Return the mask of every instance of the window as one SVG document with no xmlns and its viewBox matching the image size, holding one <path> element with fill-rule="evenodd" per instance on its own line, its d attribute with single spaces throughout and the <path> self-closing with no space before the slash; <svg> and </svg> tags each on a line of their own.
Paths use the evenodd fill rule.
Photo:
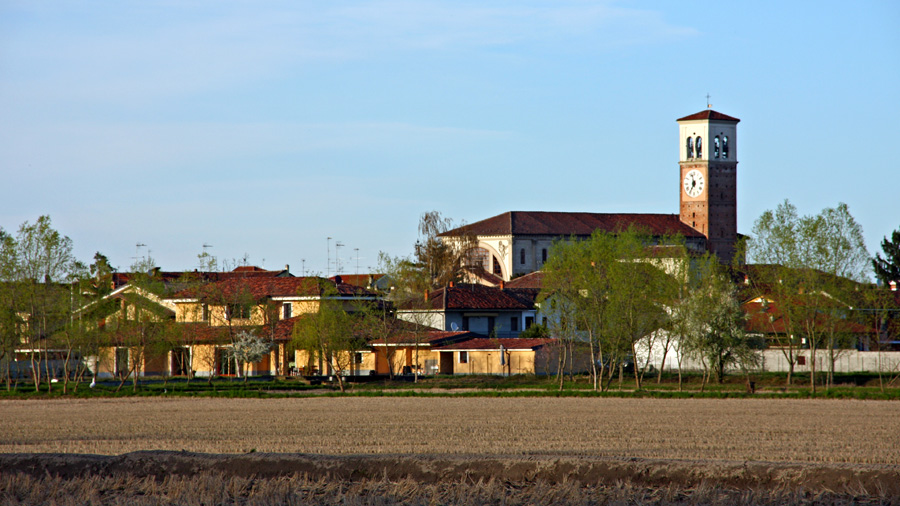
<svg viewBox="0 0 900 506">
<path fill-rule="evenodd" d="M 545 328 L 546 327 L 548 323 L 548 319 L 547 317 L 543 317 L 542 320 L 542 324 Z"/>
<path fill-rule="evenodd" d="M 723 136 L 722 147 L 722 156 L 724 159 L 728 159 L 729 155 L 728 137 L 727 136 Z"/>
<path fill-rule="evenodd" d="M 714 158 L 718 159 L 720 156 L 720 139 L 717 135 L 714 139 Z"/>
<path fill-rule="evenodd" d="M 548 250 L 545 248 L 543 248 L 542 251 L 542 263 L 546 263 L 548 256 Z"/>
<path fill-rule="evenodd" d="M 354 355 L 354 364 L 362 364 L 363 360 L 363 356 L 361 352 L 356 352 Z"/>
<path fill-rule="evenodd" d="M 692 137 L 688 137 L 686 140 L 686 159 L 690 159 L 694 157 L 694 152 L 693 141 Z"/>
<path fill-rule="evenodd" d="M 226 320 L 239 319 L 249 319 L 251 310 L 249 304 L 228 304 L 225 309 L 226 309 Z"/>
<path fill-rule="evenodd" d="M 702 139 L 699 135 L 698 137 L 697 135 L 695 143 L 696 149 L 696 157 L 698 158 L 702 158 Z"/>
<path fill-rule="evenodd" d="M 209 308 L 208 304 L 202 304 L 201 313 L 201 317 L 202 321 L 209 321 Z"/>
<path fill-rule="evenodd" d="M 519 330 L 519 318 L 517 317 L 511 317 L 510 320 L 510 331 L 513 332 L 518 332 Z"/>
<path fill-rule="evenodd" d="M 466 255 L 466 260 L 469 267 L 480 267 L 487 271 L 489 270 L 490 253 L 484 248 L 477 247 L 469 249 Z"/>
<path fill-rule="evenodd" d="M 520 251 L 520 264 L 524 265 L 526 262 L 526 252 L 524 248 L 523 247 Z"/>
<path fill-rule="evenodd" d="M 502 270 L 501 265 L 499 261 L 496 257 L 493 257 L 493 274 L 497 275 L 502 277 Z"/>
<path fill-rule="evenodd" d="M 534 317 L 530 316 L 526 316 L 525 319 L 525 327 L 526 329 L 531 327 L 534 323 Z"/>
<path fill-rule="evenodd" d="M 468 363 L 468 352 L 466 351 L 462 351 L 458 352 L 458 363 L 459 363 L 463 364 Z"/>
<path fill-rule="evenodd" d="M 469 330 L 469 318 L 468 316 L 464 316 L 463 319 L 462 330 L 467 331 Z"/>
<path fill-rule="evenodd" d="M 290 303 L 284 303 L 283 306 L 283 319 L 287 319 L 291 318 L 292 312 L 292 304 Z"/>
</svg>

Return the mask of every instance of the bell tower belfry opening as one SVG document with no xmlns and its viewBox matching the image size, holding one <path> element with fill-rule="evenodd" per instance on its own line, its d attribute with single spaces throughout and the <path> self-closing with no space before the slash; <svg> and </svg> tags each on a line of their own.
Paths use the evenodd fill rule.
<svg viewBox="0 0 900 506">
<path fill-rule="evenodd" d="M 736 197 L 737 142 L 736 127 L 740 120 L 712 110 L 708 109 L 677 120 L 679 130 L 680 202 L 680 220 L 707 237 L 707 249 L 713 253 L 724 263 L 730 263 L 734 255 L 737 238 Z"/>
</svg>

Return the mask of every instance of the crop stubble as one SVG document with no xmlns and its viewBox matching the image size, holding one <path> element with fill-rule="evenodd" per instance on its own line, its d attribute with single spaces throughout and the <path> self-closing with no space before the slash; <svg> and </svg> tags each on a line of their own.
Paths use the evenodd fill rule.
<svg viewBox="0 0 900 506">
<path fill-rule="evenodd" d="M 328 398 L 282 399 L 140 398 L 108 399 L 0 400 L 0 453 L 79 453 L 114 455 L 141 450 L 182 450 L 207 453 L 275 452 L 280 453 L 365 454 L 579 455 L 672 459 L 753 460 L 840 463 L 900 464 L 899 404 L 894 402 L 845 400 L 539 398 L 368 397 Z"/>
</svg>

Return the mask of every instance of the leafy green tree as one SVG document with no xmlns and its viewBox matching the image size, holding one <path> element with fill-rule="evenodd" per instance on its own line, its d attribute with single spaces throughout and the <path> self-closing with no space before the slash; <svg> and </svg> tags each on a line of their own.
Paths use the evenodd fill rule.
<svg viewBox="0 0 900 506">
<path fill-rule="evenodd" d="M 337 379 L 341 392 L 345 392 L 344 376 L 352 367 L 357 352 L 365 348 L 366 342 L 359 332 L 354 318 L 346 312 L 340 302 L 328 297 L 329 293 L 323 293 L 317 312 L 301 316 L 293 329 L 293 344 L 296 349 L 306 351 L 311 358 L 315 356 L 324 361 Z"/>
<path fill-rule="evenodd" d="M 830 365 L 828 379 L 832 378 L 834 363 L 839 349 L 843 344 L 846 314 L 850 292 L 866 280 L 869 259 L 860 227 L 843 202 L 834 208 L 826 208 L 819 215 L 799 216 L 796 207 L 786 200 L 773 212 L 768 210 L 755 222 L 749 247 L 751 256 L 756 263 L 766 264 L 757 270 L 754 285 L 759 296 L 775 299 L 787 330 L 782 337 L 783 348 L 790 365 L 788 380 L 789 384 L 800 346 L 804 340 L 810 351 L 810 381 L 814 394 L 816 389 L 817 350 L 824 347 L 829 350 Z"/>
<path fill-rule="evenodd" d="M 585 241 L 561 241 L 554 245 L 553 252 L 544 267 L 544 286 L 539 299 L 550 307 L 550 331 L 571 349 L 578 343 L 585 343 L 590 350 L 591 372 L 595 389 L 607 389 L 616 370 L 621 371 L 627 359 L 636 356 L 638 343 L 660 329 L 666 322 L 666 308 L 674 297 L 678 286 L 676 278 L 667 273 L 661 259 L 653 256 L 653 238 L 632 228 L 616 235 L 598 231 Z M 640 390 L 643 371 L 640 367 L 635 367 L 635 386 Z M 565 361 L 564 357 L 567 347 L 561 349 L 561 366 Z"/>
<path fill-rule="evenodd" d="M 872 265 L 876 276 L 883 284 L 888 285 L 891 281 L 900 282 L 900 229 L 892 232 L 890 240 L 886 237 L 882 240 L 881 247 L 884 254 L 884 259 L 879 252 L 875 257 L 872 261 Z"/>
<path fill-rule="evenodd" d="M 761 358 L 758 352 L 764 347 L 761 340 L 745 332 L 746 316 L 736 296 L 736 288 L 722 271 L 719 262 L 713 257 L 708 255 L 699 261 L 696 274 L 696 284 L 685 300 L 673 314 L 673 327 L 682 331 L 682 353 L 699 358 L 705 370 L 703 386 L 713 374 L 718 382 L 722 384 L 727 368 L 737 366 L 746 372 L 759 365 Z"/>
<path fill-rule="evenodd" d="M 52 379 L 56 374 L 55 363 L 50 360 L 50 346 L 53 334 L 65 326 L 71 315 L 72 293 L 69 285 L 79 267 L 72 253 L 72 240 L 53 229 L 50 216 L 41 216 L 35 223 L 23 222 L 15 236 L 0 231 L 0 281 L 5 283 L 4 291 L 7 304 L 15 310 L 15 316 L 7 315 L 5 347 L 9 346 L 12 340 L 28 349 L 31 365 L 31 371 L 36 391 L 40 389 L 41 380 L 46 379 L 48 389 L 52 389 Z"/>
</svg>

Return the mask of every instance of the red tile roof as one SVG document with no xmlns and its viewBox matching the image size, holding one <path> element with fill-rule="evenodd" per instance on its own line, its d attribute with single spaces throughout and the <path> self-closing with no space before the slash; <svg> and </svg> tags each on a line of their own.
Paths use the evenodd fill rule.
<svg viewBox="0 0 900 506">
<path fill-rule="evenodd" d="M 536 289 L 541 290 L 543 283 L 544 275 L 543 271 L 537 271 L 520 276 L 505 283 L 506 288 L 518 288 Z"/>
<path fill-rule="evenodd" d="M 758 302 L 747 302 L 741 305 L 747 317 L 745 329 L 750 332 L 766 334 L 784 334 L 788 332 L 785 320 L 777 304 L 773 302 L 765 305 Z M 831 322 L 839 331 L 854 334 L 872 334 L 876 331 L 872 328 L 852 321 L 821 315 L 815 317 L 817 325 L 826 326 Z"/>
<path fill-rule="evenodd" d="M 741 120 L 718 112 L 710 109 L 707 109 L 700 112 L 678 119 L 677 121 L 704 120 L 726 121 L 738 123 Z"/>
<path fill-rule="evenodd" d="M 353 296 L 357 297 L 376 296 L 373 292 L 366 289 L 345 283 L 336 284 L 333 280 L 316 277 L 291 277 L 287 278 L 267 277 L 249 277 L 247 278 L 233 278 L 208 284 L 195 288 L 191 288 L 178 292 L 169 298 L 178 299 L 182 298 L 237 299 L 245 294 L 258 301 L 273 297 L 298 296 L 321 296 L 330 288 L 336 289 L 338 295 L 344 297 Z"/>
<path fill-rule="evenodd" d="M 195 281 L 212 282 L 235 278 L 262 277 L 291 277 L 290 273 L 286 270 L 269 271 L 255 266 L 242 266 L 230 271 L 225 272 L 207 271 L 153 271 L 149 279 L 161 281 L 166 284 L 176 284 L 183 281 Z M 113 288 L 118 288 L 130 282 L 136 274 L 125 272 L 112 273 Z"/>
<path fill-rule="evenodd" d="M 429 292 L 426 304 L 429 309 L 448 309 L 452 310 L 465 309 L 474 309 L 529 310 L 534 309 L 533 298 L 529 299 L 528 292 L 517 290 L 503 289 L 476 284 L 460 284 L 455 286 L 442 288 Z"/>
<path fill-rule="evenodd" d="M 436 348 L 433 348 L 437 351 L 476 350 L 499 350 L 502 345 L 505 350 L 524 350 L 529 349 L 534 350 L 541 347 L 556 341 L 556 339 L 550 338 L 502 338 L 498 339 L 480 338 L 476 338 Z"/>
<path fill-rule="evenodd" d="M 636 214 L 614 213 L 558 212 L 533 212 L 511 211 L 443 233 L 439 236 L 459 236 L 465 233 L 477 235 L 543 235 L 564 237 L 569 236 L 590 236 L 596 229 L 612 233 L 622 232 L 633 226 L 656 236 L 680 234 L 685 237 L 705 237 L 682 222 L 677 214 Z"/>
<path fill-rule="evenodd" d="M 472 332 L 466 331 L 452 331 L 430 330 L 426 334 L 420 335 L 418 341 L 420 346 L 427 346 L 431 347 L 442 346 L 451 343 L 466 340 L 478 335 Z M 411 346 L 416 344 L 416 334 L 412 332 L 406 332 L 390 338 L 386 341 L 391 345 L 398 346 Z M 385 346 L 385 339 L 378 339 L 368 343 L 373 346 Z"/>
<path fill-rule="evenodd" d="M 469 281 L 476 280 L 481 280 L 481 284 L 489 286 L 498 286 L 503 280 L 503 278 L 487 271 L 482 266 L 478 265 L 479 266 L 464 266 L 463 269 Z"/>
</svg>

